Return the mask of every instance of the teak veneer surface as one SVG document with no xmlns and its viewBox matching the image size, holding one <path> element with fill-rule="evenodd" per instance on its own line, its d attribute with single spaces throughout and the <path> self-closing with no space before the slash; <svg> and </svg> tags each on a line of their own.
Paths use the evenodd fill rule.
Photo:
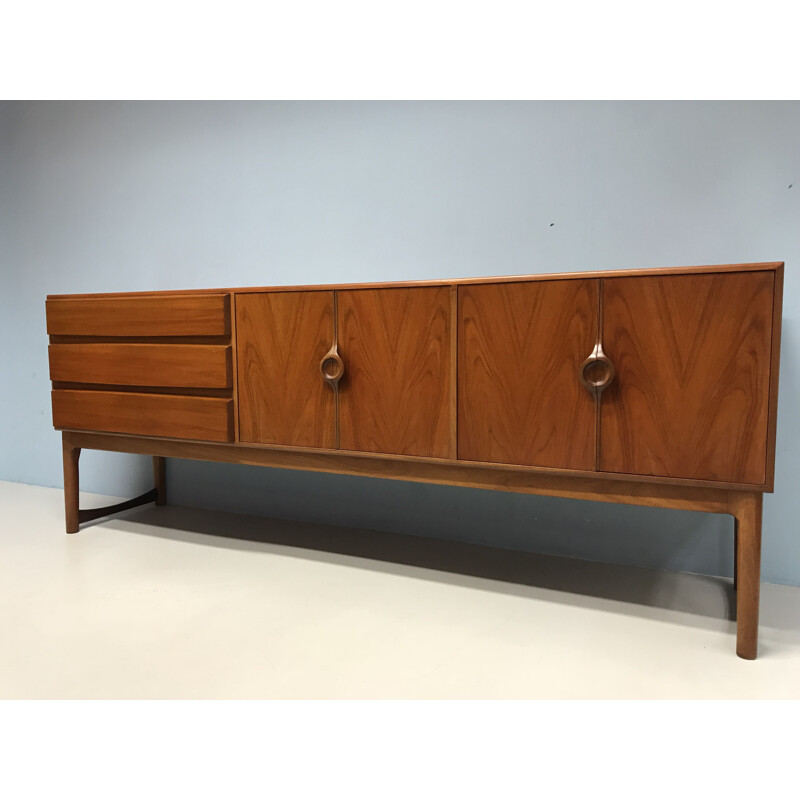
<svg viewBox="0 0 800 800">
<path fill-rule="evenodd" d="M 317 447 L 336 447 L 335 398 L 321 376 L 319 366 L 321 360 L 330 347 L 334 336 L 333 292 L 258 293 L 237 295 L 236 305 L 239 417 L 239 437 L 242 442 Z"/>
<path fill-rule="evenodd" d="M 603 395 L 600 425 L 600 469 L 611 472 L 723 481 L 757 485 L 765 484 L 774 280 L 773 272 L 751 272 L 731 275 L 661 276 L 604 280 L 603 346 L 616 365 L 617 378 Z"/>
<path fill-rule="evenodd" d="M 50 380 L 78 383 L 138 386 L 196 388 L 226 388 L 231 386 L 231 346 L 182 344 L 82 343 L 78 344 L 54 344 L 49 346 Z"/>
<path fill-rule="evenodd" d="M 340 448 L 347 450 L 424 456 L 447 457 L 450 452 L 450 398 L 451 380 L 450 291 L 448 287 L 427 288 L 338 291 L 338 348 L 346 370 L 340 384 Z"/>
<path fill-rule="evenodd" d="M 463 286 L 459 288 L 458 457 L 466 460 L 582 470 L 595 469 L 595 400 L 577 379 L 579 367 L 595 346 L 598 330 L 598 279 L 567 281 L 550 281 Z"/>
<path fill-rule="evenodd" d="M 52 391 L 53 421 L 55 428 L 87 431 L 98 430 L 118 433 L 224 442 L 232 441 L 232 399 L 164 394 L 68 390 L 57 390 Z"/>
<path fill-rule="evenodd" d="M 168 295 L 93 295 L 62 298 L 49 297 L 46 303 L 47 333 L 51 335 L 73 335 L 107 337 L 206 336 L 222 336 L 230 334 L 230 297 L 226 294 L 183 293 Z"/>
</svg>

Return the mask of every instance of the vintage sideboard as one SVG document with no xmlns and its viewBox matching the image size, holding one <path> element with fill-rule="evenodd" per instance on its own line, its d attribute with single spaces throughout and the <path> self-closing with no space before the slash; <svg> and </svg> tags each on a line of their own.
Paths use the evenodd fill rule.
<svg viewBox="0 0 800 800">
<path fill-rule="evenodd" d="M 164 457 L 231 462 L 730 514 L 734 517 L 738 656 L 753 659 L 757 651 L 762 495 L 773 490 L 783 271 L 782 262 L 400 283 L 48 296 L 46 308 L 54 428 L 62 431 L 67 532 L 76 532 L 81 522 L 150 501 L 165 503 Z M 102 509 L 78 509 L 78 458 L 82 448 L 153 455 L 156 488 L 137 499 Z"/>
</svg>

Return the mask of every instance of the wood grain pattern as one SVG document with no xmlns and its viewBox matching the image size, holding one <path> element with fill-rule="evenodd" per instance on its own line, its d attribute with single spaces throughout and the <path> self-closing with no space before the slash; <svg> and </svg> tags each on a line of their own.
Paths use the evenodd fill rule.
<svg viewBox="0 0 800 800">
<path fill-rule="evenodd" d="M 578 380 L 579 368 L 595 346 L 598 328 L 598 281 L 593 280 L 498 284 L 459 288 L 459 316 L 458 459 L 536 466 L 592 470 L 595 465 L 595 401 Z"/>
<path fill-rule="evenodd" d="M 604 348 L 615 364 L 618 377 L 601 398 L 600 467 L 604 471 L 759 484 L 765 483 L 774 272 L 750 272 L 737 274 L 616 278 L 604 280 Z"/>
<path fill-rule="evenodd" d="M 151 436 L 193 439 L 218 442 L 232 441 L 232 399 L 175 395 L 96 391 L 54 390 L 52 394 L 53 424 L 58 429 L 113 432 Z"/>
<path fill-rule="evenodd" d="M 52 381 L 137 386 L 150 386 L 192 388 L 226 388 L 231 386 L 231 350 L 230 346 L 171 344 L 126 344 L 95 343 L 91 344 L 57 344 L 49 346 L 50 377 Z"/>
<path fill-rule="evenodd" d="M 333 294 L 329 292 L 265 293 L 236 295 L 239 386 L 238 384 L 240 441 L 300 446 L 335 447 L 335 405 L 333 393 L 320 376 L 320 361 L 331 346 L 333 339 Z"/>
<path fill-rule="evenodd" d="M 339 348 L 346 370 L 339 389 L 340 447 L 347 450 L 445 457 L 450 453 L 450 382 L 451 376 L 450 287 L 414 289 L 387 289 L 338 292 Z"/>
<path fill-rule="evenodd" d="M 53 335 L 114 336 L 221 336 L 230 334 L 230 296 L 226 294 L 196 294 L 187 293 L 179 295 L 145 296 L 118 295 L 94 297 L 90 296 L 76 296 L 59 299 L 50 298 L 46 301 L 47 333 Z"/>
</svg>

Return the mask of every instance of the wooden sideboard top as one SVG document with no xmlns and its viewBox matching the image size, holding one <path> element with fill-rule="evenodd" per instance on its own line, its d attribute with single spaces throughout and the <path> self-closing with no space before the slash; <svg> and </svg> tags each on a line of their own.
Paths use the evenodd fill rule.
<svg viewBox="0 0 800 800">
<path fill-rule="evenodd" d="M 471 278 L 380 282 L 242 287 L 132 292 L 120 292 L 46 295 L 48 300 L 58 300 L 121 296 L 130 297 L 138 296 L 267 292 L 368 289 L 381 288 L 401 288 L 483 284 L 512 282 L 645 276 L 658 275 L 693 274 L 779 270 L 783 268 L 784 262 L 753 263 L 657 268 L 648 268 L 513 275 Z"/>
</svg>

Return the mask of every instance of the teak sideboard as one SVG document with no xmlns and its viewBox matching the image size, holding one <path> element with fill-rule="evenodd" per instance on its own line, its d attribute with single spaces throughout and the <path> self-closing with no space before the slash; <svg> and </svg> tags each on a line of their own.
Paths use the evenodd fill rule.
<svg viewBox="0 0 800 800">
<path fill-rule="evenodd" d="M 729 514 L 734 518 L 738 656 L 753 659 L 757 651 L 762 495 L 773 490 L 783 271 L 782 262 L 403 283 L 48 296 L 46 308 L 54 428 L 62 430 L 67 533 L 76 532 L 82 522 L 150 501 L 166 502 L 164 457 L 231 462 Z M 78 508 L 78 458 L 82 448 L 153 455 L 156 488 L 142 496 L 109 508 Z"/>
</svg>

